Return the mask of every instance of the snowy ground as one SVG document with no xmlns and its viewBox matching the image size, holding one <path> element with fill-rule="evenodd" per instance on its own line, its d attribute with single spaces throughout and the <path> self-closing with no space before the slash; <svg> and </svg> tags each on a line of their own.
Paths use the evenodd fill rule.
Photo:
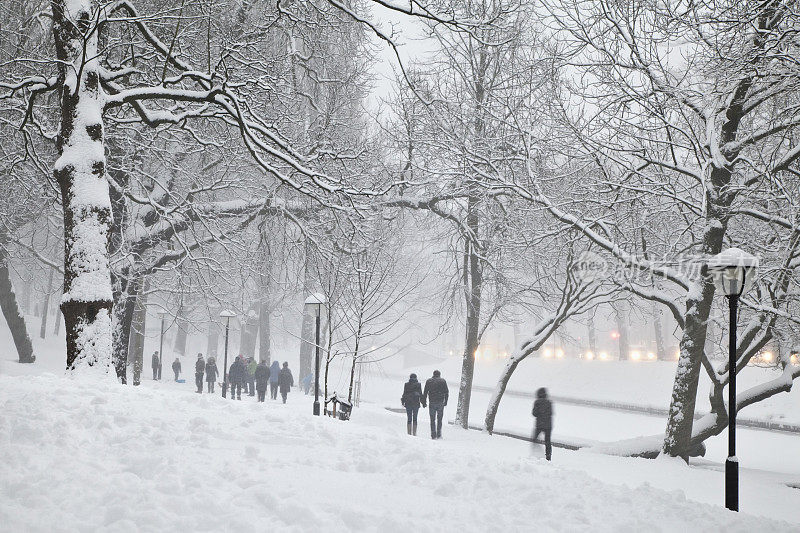
<svg viewBox="0 0 800 533">
<path fill-rule="evenodd" d="M 796 531 L 800 522 L 800 491 L 776 487 L 743 473 L 742 514 L 729 513 L 720 506 L 693 501 L 695 492 L 721 502 L 721 475 L 716 471 L 688 468 L 679 462 L 636 460 L 557 451 L 553 465 L 534 455 L 525 443 L 447 427 L 443 441 L 405 436 L 404 417 L 372 404 L 360 408 L 350 423 L 310 416 L 311 399 L 293 391 L 289 404 L 224 401 L 220 396 L 196 395 L 189 384 L 147 381 L 139 389 L 48 374 L 23 377 L 0 374 L 0 446 L 6 459 L 0 463 L 0 530 L 13 531 L 111 530 L 116 531 L 248 531 L 272 527 L 300 531 L 373 530 L 550 531 L 673 531 L 677 530 Z M 775 515 L 789 522 L 757 518 L 747 513 Z"/>
</svg>

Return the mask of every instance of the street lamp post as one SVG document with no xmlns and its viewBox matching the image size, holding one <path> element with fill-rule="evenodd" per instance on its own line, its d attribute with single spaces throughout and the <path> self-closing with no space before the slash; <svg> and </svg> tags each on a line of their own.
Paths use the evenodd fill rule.
<svg viewBox="0 0 800 533">
<path fill-rule="evenodd" d="M 738 460 L 736 456 L 735 441 L 736 419 L 736 399 L 737 343 L 736 337 L 738 301 L 741 295 L 752 286 L 758 265 L 758 258 L 747 253 L 737 248 L 730 248 L 711 258 L 708 264 L 709 274 L 713 277 L 716 288 L 729 299 L 729 356 L 728 373 L 729 377 L 728 390 L 728 455 L 725 465 L 725 504 L 727 509 L 734 511 L 739 511 L 738 496 Z"/>
<path fill-rule="evenodd" d="M 322 308 L 326 301 L 325 296 L 319 293 L 316 293 L 309 296 L 305 302 L 305 308 L 306 312 L 311 311 L 315 317 L 316 334 L 315 337 L 315 370 L 314 379 L 315 383 L 313 411 L 313 415 L 320 416 L 319 387 L 320 349 L 320 336 L 321 316 Z"/>
<path fill-rule="evenodd" d="M 224 359 L 223 368 L 223 374 L 222 397 L 226 398 L 228 382 L 227 379 L 227 373 L 228 367 L 227 363 L 228 359 L 228 350 L 229 328 L 229 323 L 231 318 L 236 316 L 235 312 L 225 309 L 218 315 L 226 320 L 225 327 Z"/>
<path fill-rule="evenodd" d="M 162 375 L 163 361 L 164 354 L 163 351 L 164 327 L 166 314 L 166 311 L 162 310 L 157 313 L 160 319 L 160 342 L 159 355 L 158 376 L 158 380 L 161 380 Z"/>
</svg>

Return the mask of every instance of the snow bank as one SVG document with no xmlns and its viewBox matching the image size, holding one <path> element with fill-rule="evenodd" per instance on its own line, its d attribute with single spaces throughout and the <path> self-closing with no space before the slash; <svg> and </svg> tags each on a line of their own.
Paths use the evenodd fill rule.
<svg viewBox="0 0 800 533">
<path fill-rule="evenodd" d="M 18 377 L 0 374 L 0 449 L 6 459 L 0 463 L 0 523 L 5 531 L 103 530 L 108 531 L 211 531 L 285 528 L 294 531 L 451 531 L 672 531 L 676 530 L 789 531 L 797 528 L 787 523 L 728 512 L 721 507 L 687 501 L 680 491 L 667 492 L 645 485 L 634 488 L 605 484 L 580 471 L 566 469 L 530 456 L 528 447 L 506 439 L 447 428 L 443 442 L 405 436 L 404 417 L 376 407 L 361 407 L 349 423 L 311 416 L 311 398 L 292 391 L 288 404 L 225 401 L 218 396 L 193 394 L 191 385 L 147 382 L 139 388 L 46 375 Z"/>
</svg>

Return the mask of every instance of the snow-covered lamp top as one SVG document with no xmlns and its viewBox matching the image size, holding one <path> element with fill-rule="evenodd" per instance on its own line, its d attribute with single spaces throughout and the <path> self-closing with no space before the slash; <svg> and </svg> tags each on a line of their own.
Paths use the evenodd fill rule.
<svg viewBox="0 0 800 533">
<path fill-rule="evenodd" d="M 739 296 L 752 287 L 759 262 L 758 258 L 738 248 L 729 248 L 714 256 L 707 263 L 709 273 L 713 278 L 717 289 L 727 296 Z"/>
<path fill-rule="evenodd" d="M 320 315 L 322 306 L 326 303 L 326 299 L 324 294 L 318 293 L 312 293 L 305 301 L 305 311 L 316 316 Z"/>
<path fill-rule="evenodd" d="M 224 309 L 226 310 L 221 311 L 219 315 L 220 317 L 229 319 L 236 316 L 236 313 L 228 309 Z"/>
</svg>

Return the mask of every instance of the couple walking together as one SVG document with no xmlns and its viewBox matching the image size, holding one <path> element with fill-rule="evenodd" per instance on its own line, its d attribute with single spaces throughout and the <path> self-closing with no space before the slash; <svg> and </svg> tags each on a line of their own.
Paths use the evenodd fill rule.
<svg viewBox="0 0 800 533">
<path fill-rule="evenodd" d="M 416 374 L 411 374 L 408 382 L 405 383 L 403 394 L 401 398 L 401 403 L 405 407 L 407 415 L 407 430 L 409 435 L 416 435 L 418 415 L 420 405 L 429 409 L 431 431 L 431 439 L 438 439 L 442 437 L 441 433 L 444 409 L 448 402 L 449 390 L 446 382 L 439 371 L 435 370 L 432 377 L 427 380 L 423 389 L 417 378 Z"/>
</svg>

